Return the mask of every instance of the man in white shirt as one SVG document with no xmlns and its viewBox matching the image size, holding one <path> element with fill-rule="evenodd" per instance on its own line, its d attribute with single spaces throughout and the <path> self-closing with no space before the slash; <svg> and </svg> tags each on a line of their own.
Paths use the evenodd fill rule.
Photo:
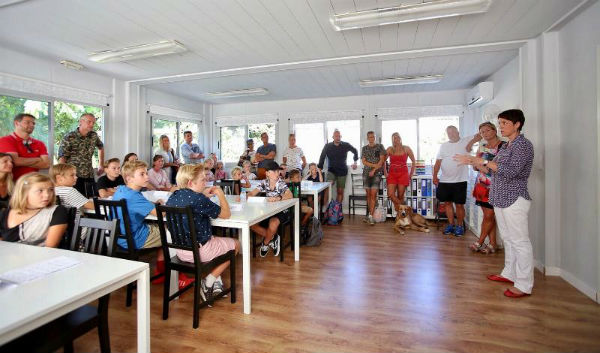
<svg viewBox="0 0 600 353">
<path fill-rule="evenodd" d="M 288 139 L 289 143 L 289 147 L 287 147 L 283 154 L 283 163 L 287 165 L 290 171 L 296 169 L 302 172 L 306 165 L 306 159 L 304 155 L 303 151 L 300 147 L 296 146 L 296 142 L 295 133 L 290 134 Z"/>
<path fill-rule="evenodd" d="M 481 139 L 480 133 L 467 138 L 460 138 L 459 130 L 454 126 L 447 126 L 446 131 L 449 141 L 442 144 L 437 155 L 433 173 L 433 182 L 437 186 L 436 197 L 439 201 L 445 203 L 445 210 L 449 223 L 444 230 L 444 234 L 452 234 L 458 237 L 464 235 L 464 222 L 465 212 L 464 205 L 466 201 L 467 183 L 469 176 L 468 166 L 459 164 L 453 160 L 454 155 L 471 151 L 473 144 Z M 457 221 L 455 226 L 454 219 L 454 205 L 456 208 L 456 215 Z M 438 173 L 441 168 L 442 174 L 438 180 Z"/>
</svg>

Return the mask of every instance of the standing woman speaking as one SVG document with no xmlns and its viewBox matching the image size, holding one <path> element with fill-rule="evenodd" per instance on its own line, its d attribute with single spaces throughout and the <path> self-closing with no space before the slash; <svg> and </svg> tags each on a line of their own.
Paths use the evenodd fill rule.
<svg viewBox="0 0 600 353">
<path fill-rule="evenodd" d="M 492 172 L 492 182 L 489 197 L 489 203 L 493 205 L 500 234 L 504 242 L 505 254 L 505 265 L 501 275 L 489 275 L 488 280 L 510 283 L 514 285 L 504 291 L 504 295 L 513 298 L 518 298 L 530 295 L 532 290 L 534 281 L 533 268 L 533 254 L 532 247 L 528 232 L 528 217 L 531 201 L 527 185 L 533 164 L 534 152 L 532 143 L 521 133 L 525 120 L 523 112 L 517 109 L 503 111 L 498 117 L 501 133 L 509 142 L 501 147 L 493 161 L 488 161 L 482 158 L 468 155 L 457 155 L 453 158 L 460 163 L 489 168 Z"/>
</svg>

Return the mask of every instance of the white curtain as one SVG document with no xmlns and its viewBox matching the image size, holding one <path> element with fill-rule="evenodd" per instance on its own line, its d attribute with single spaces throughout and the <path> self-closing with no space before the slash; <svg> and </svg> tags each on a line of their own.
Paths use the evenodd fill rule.
<svg viewBox="0 0 600 353">
<path fill-rule="evenodd" d="M 100 106 L 105 106 L 109 103 L 110 95 L 98 92 L 91 91 L 34 79 L 5 73 L 0 73 L 0 88 L 21 93 L 46 97 L 67 101 Z"/>
<path fill-rule="evenodd" d="M 232 126 L 237 126 L 242 125 L 264 123 L 278 123 L 278 114 L 274 113 L 272 114 L 262 114 L 250 115 L 228 116 L 221 116 L 215 118 L 216 125 L 219 127 Z"/>
<path fill-rule="evenodd" d="M 289 118 L 295 123 L 303 123 L 322 122 L 336 120 L 355 120 L 360 119 L 364 116 L 364 112 L 361 110 L 348 110 L 344 111 L 322 111 L 310 112 L 290 113 Z"/>
<path fill-rule="evenodd" d="M 447 105 L 445 106 L 434 106 L 412 107 L 404 107 L 382 108 L 377 108 L 377 118 L 380 120 L 415 119 L 420 117 L 433 116 L 463 116 L 464 108 L 462 105 Z"/>
</svg>

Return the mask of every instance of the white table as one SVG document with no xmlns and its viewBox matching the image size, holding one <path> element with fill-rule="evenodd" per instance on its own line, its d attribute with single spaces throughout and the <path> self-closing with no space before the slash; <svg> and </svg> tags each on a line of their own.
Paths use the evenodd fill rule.
<svg viewBox="0 0 600 353">
<path fill-rule="evenodd" d="M 294 251 L 295 261 L 299 261 L 300 243 L 299 235 L 300 231 L 299 222 L 299 199 L 290 199 L 276 202 L 259 202 L 261 203 L 248 202 L 244 203 L 243 209 L 239 211 L 232 211 L 230 219 L 212 219 L 211 224 L 218 227 L 233 228 L 240 229 L 240 239 L 242 255 L 243 291 L 244 313 L 251 314 L 251 272 L 250 257 L 253 250 L 250 243 L 250 227 L 278 213 L 291 207 L 294 207 Z M 175 293 L 178 289 L 178 274 L 174 271 L 172 271 L 170 289 L 171 294 Z M 231 196 L 226 197 L 231 201 Z"/>
<path fill-rule="evenodd" d="M 313 204 L 315 205 L 314 209 L 315 209 L 314 215 L 318 220 L 320 217 L 320 213 L 321 207 L 318 197 L 319 193 L 327 189 L 329 196 L 328 200 L 331 200 L 331 182 L 314 182 L 310 183 L 303 183 L 301 187 L 301 195 L 313 195 Z"/>
<path fill-rule="evenodd" d="M 50 274 L 46 277 L 42 278 L 10 288 L 0 289 L 0 345 L 8 342 L 132 282 L 137 281 L 137 317 L 138 335 L 137 340 L 138 352 L 150 352 L 150 331 L 149 266 L 145 263 L 58 249 L 40 247 L 0 241 L 0 273 L 63 255 L 78 260 L 80 265 Z"/>
</svg>

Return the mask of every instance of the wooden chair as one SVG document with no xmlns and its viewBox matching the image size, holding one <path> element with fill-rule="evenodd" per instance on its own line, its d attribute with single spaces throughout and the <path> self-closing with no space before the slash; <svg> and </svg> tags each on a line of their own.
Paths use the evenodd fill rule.
<svg viewBox="0 0 600 353">
<path fill-rule="evenodd" d="M 227 179 L 223 179 L 215 182 L 215 185 L 221 187 L 226 195 L 240 195 L 241 191 L 240 180 Z"/>
<path fill-rule="evenodd" d="M 349 196 L 349 211 L 352 211 L 352 214 L 355 215 L 355 208 L 364 208 L 368 211 L 367 200 L 366 193 L 363 186 L 362 178 L 362 174 L 351 174 L 352 192 Z M 359 202 L 357 205 L 357 200 Z M 364 200 L 364 204 L 362 203 Z"/>
<path fill-rule="evenodd" d="M 200 302 L 201 275 L 209 271 L 225 262 L 230 261 L 229 269 L 230 273 L 230 288 L 224 290 L 215 297 L 220 298 L 230 293 L 231 303 L 236 303 L 236 286 L 235 277 L 236 263 L 235 250 L 230 251 L 208 262 L 201 262 L 199 254 L 199 247 L 191 207 L 172 207 L 157 205 L 156 207 L 158 222 L 165 261 L 165 275 L 163 299 L 163 320 L 168 319 L 169 309 L 169 302 L 182 294 L 193 286 L 194 292 L 193 328 L 199 328 L 199 309 L 208 305 L 212 306 L 214 299 L 210 297 L 210 301 Z M 195 281 L 169 296 L 171 270 L 187 273 L 193 273 Z M 194 263 L 180 261 L 177 256 L 170 256 L 170 249 L 186 250 L 193 253 Z M 167 234 L 167 228 L 170 234 L 170 240 Z"/>
<path fill-rule="evenodd" d="M 88 198 L 99 197 L 99 193 L 96 182 L 85 182 L 84 185 L 85 192 L 85 196 Z"/>
<path fill-rule="evenodd" d="M 97 328 L 99 337 L 100 351 L 106 353 L 111 352 L 108 323 L 108 307 L 110 293 L 98 299 L 98 306 L 85 305 L 10 342 L 0 348 L 0 352 L 54 352 L 63 346 L 64 352 L 73 352 L 73 340 Z M 117 231 L 117 220 L 108 221 L 86 218 L 81 218 L 77 216 L 74 222 L 75 226 L 72 235 L 71 250 L 80 252 L 80 244 L 83 244 L 83 251 L 92 254 L 113 256 L 115 247 L 115 238 Z M 84 227 L 88 229 L 86 236 L 83 240 L 81 230 Z M 74 281 L 79 280 L 74 277 Z"/>
<path fill-rule="evenodd" d="M 72 237 L 76 228 L 77 230 L 75 221 L 78 214 L 78 209 L 74 207 L 70 207 L 64 206 L 67 211 L 67 215 L 68 221 L 67 229 L 59 245 L 59 248 L 66 249 L 71 249 Z"/>
<path fill-rule="evenodd" d="M 117 220 L 119 226 L 116 238 L 117 244 L 115 256 L 118 257 L 139 262 L 142 255 L 151 254 L 155 252 L 156 248 L 142 249 L 136 249 L 135 244 L 131 230 L 130 219 L 126 200 L 107 200 L 101 199 L 94 197 L 95 214 L 103 216 L 107 220 Z M 133 290 L 137 287 L 132 283 L 127 286 L 126 306 L 131 307 Z M 127 245 L 127 249 L 118 244 L 118 239 L 124 239 Z M 151 281 L 163 276 L 165 274 L 159 274 L 151 277 Z M 121 228 L 121 220 L 123 225 Z"/>
</svg>

